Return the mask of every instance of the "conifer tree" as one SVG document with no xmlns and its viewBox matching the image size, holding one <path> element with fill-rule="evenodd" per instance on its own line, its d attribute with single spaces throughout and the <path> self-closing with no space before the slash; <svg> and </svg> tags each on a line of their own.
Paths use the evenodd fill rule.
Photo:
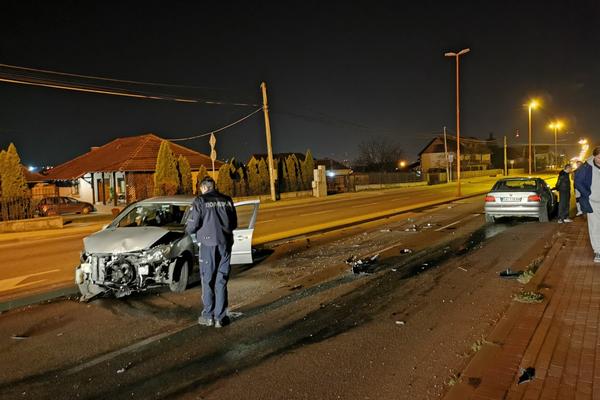
<svg viewBox="0 0 600 400">
<path fill-rule="evenodd" d="M 285 157 L 280 164 L 278 159 L 278 167 L 281 172 L 282 173 L 278 174 L 280 183 L 279 184 L 282 192 L 289 192 L 290 190 L 290 185 L 286 159 Z"/>
<path fill-rule="evenodd" d="M 238 180 L 237 181 L 236 196 L 246 196 L 248 195 L 246 175 L 244 171 L 244 166 L 241 165 L 237 170 L 237 176 Z"/>
<path fill-rule="evenodd" d="M 201 193 L 200 188 L 200 184 L 201 182 L 208 174 L 206 167 L 203 165 L 201 165 L 196 176 L 196 181 L 194 187 L 195 187 L 195 191 L 196 195 Z"/>
<path fill-rule="evenodd" d="M 192 195 L 192 178 L 191 167 L 188 159 L 184 155 L 179 155 L 177 162 L 178 169 L 180 178 L 180 193 L 187 195 Z"/>
<path fill-rule="evenodd" d="M 158 196 L 173 195 L 178 192 L 179 184 L 179 176 L 177 168 L 177 160 L 172 152 L 168 141 L 163 140 L 158 153 L 154 177 L 154 195 Z"/>
<path fill-rule="evenodd" d="M 264 158 L 261 158 L 258 164 L 258 182 L 259 180 L 258 191 L 254 194 L 264 194 L 269 192 L 270 188 L 270 180 L 268 168 L 267 164 Z"/>
<path fill-rule="evenodd" d="M 232 196 L 233 194 L 233 182 L 231 176 L 231 164 L 225 163 L 218 169 L 218 175 L 217 184 L 219 192 Z"/>
<path fill-rule="evenodd" d="M 0 197 L 2 197 L 2 176 L 4 172 L 4 163 L 6 155 L 6 151 L 4 150 L 0 150 Z"/>
<path fill-rule="evenodd" d="M 305 156 L 305 159 L 302 164 L 303 174 L 304 186 L 306 190 L 310 190 L 312 187 L 313 174 L 314 166 L 314 160 L 310 149 L 308 149 Z"/>
<path fill-rule="evenodd" d="M 258 168 L 258 162 L 253 156 L 249 161 L 246 167 L 246 173 L 248 185 L 248 194 L 252 195 L 256 195 L 260 194 L 261 187 L 260 186 L 260 178 Z"/>
<path fill-rule="evenodd" d="M 297 157 L 293 154 L 285 158 L 285 163 L 287 174 L 287 181 L 288 191 L 292 192 L 298 190 L 297 163 Z"/>
<path fill-rule="evenodd" d="M 27 183 L 17 150 L 12 142 L 5 153 L 3 150 L 3 155 L 1 158 L 0 170 L 1 178 L 1 191 L 3 197 L 29 197 L 29 192 Z"/>
</svg>

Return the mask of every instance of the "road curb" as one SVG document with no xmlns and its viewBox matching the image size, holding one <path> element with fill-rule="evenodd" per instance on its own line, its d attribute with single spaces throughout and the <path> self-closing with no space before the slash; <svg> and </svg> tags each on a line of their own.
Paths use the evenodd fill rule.
<svg viewBox="0 0 600 400">
<path fill-rule="evenodd" d="M 79 295 L 78 287 L 74 286 L 67 286 L 69 287 L 64 287 L 50 291 L 33 295 L 0 302 L 0 313 L 6 312 L 14 309 L 57 299 L 58 298 Z"/>
</svg>

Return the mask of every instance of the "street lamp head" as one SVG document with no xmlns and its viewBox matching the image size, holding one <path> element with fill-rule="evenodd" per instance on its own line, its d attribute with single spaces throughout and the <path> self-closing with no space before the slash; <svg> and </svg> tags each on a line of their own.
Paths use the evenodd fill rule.
<svg viewBox="0 0 600 400">
<path fill-rule="evenodd" d="M 462 50 L 458 53 L 459 56 L 467 53 L 470 51 L 470 48 L 466 48 Z"/>
<path fill-rule="evenodd" d="M 540 106 L 539 105 L 539 104 L 537 100 L 531 100 L 528 105 L 529 108 L 531 109 L 535 109 Z"/>
<path fill-rule="evenodd" d="M 457 56 L 457 54 L 453 52 L 446 52 L 444 55 L 444 56 L 449 57 L 453 57 Z"/>
</svg>

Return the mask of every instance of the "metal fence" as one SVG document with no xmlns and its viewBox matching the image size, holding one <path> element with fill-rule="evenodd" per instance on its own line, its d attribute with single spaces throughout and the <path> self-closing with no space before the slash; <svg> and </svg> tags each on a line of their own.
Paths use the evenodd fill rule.
<svg viewBox="0 0 600 400">
<path fill-rule="evenodd" d="M 0 197 L 0 221 L 20 220 L 21 219 L 33 218 L 35 211 L 33 200 L 29 197 Z"/>
</svg>

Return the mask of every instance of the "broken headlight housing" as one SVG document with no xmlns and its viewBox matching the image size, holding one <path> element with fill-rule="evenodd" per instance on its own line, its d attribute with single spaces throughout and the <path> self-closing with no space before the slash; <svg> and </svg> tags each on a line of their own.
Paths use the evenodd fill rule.
<svg viewBox="0 0 600 400">
<path fill-rule="evenodd" d="M 153 264 L 161 262 L 169 258 L 170 252 L 171 252 L 172 244 L 166 244 L 164 245 L 160 245 L 148 250 L 148 251 L 144 252 L 140 260 L 140 264 Z"/>
</svg>

